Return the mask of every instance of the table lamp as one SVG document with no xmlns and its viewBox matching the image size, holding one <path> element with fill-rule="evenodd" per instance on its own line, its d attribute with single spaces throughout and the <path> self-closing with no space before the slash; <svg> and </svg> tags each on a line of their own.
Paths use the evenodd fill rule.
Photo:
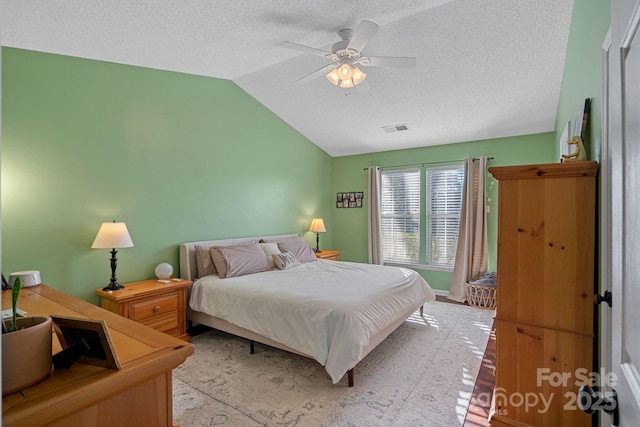
<svg viewBox="0 0 640 427">
<path fill-rule="evenodd" d="M 92 245 L 91 248 L 107 249 L 111 248 L 111 269 L 112 273 L 109 285 L 102 289 L 108 292 L 125 288 L 117 282 L 116 271 L 117 264 L 116 249 L 132 247 L 134 246 L 125 223 L 121 222 L 106 222 L 102 224 Z"/>
<path fill-rule="evenodd" d="M 309 230 L 316 233 L 316 247 L 313 251 L 317 253 L 323 252 L 319 249 L 319 233 L 322 232 L 326 232 L 326 230 L 323 219 L 321 218 L 314 218 L 311 223 L 310 229 Z"/>
</svg>

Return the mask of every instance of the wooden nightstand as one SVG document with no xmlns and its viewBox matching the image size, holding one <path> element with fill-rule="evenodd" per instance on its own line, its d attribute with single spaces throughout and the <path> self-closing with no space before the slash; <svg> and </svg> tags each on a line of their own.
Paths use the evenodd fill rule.
<svg viewBox="0 0 640 427">
<path fill-rule="evenodd" d="M 192 285 L 192 281 L 182 279 L 163 284 L 155 279 L 123 284 L 126 288 L 115 291 L 105 291 L 98 289 L 94 292 L 101 297 L 101 304 L 102 308 L 183 340 L 189 341 L 189 337 L 186 331 L 186 302 L 188 288 Z"/>
<path fill-rule="evenodd" d="M 318 258 L 337 261 L 341 253 L 340 251 L 328 250 L 323 250 L 320 252 L 315 253 L 316 257 Z"/>
</svg>

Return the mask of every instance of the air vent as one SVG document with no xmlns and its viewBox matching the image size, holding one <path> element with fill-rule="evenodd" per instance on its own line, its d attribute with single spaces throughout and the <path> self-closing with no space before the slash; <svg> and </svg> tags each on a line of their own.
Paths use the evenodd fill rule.
<svg viewBox="0 0 640 427">
<path fill-rule="evenodd" d="M 405 124 L 401 124 L 384 126 L 382 128 L 386 133 L 390 133 L 409 130 L 408 129 L 408 127 L 406 123 Z"/>
</svg>

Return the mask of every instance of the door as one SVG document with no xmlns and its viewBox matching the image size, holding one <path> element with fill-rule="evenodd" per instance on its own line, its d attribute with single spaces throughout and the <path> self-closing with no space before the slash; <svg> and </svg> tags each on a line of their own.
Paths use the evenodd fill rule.
<svg viewBox="0 0 640 427">
<path fill-rule="evenodd" d="M 640 0 L 612 0 L 611 5 L 611 34 L 609 102 L 608 106 L 611 173 L 610 189 L 611 207 L 611 233 L 609 241 L 611 249 L 611 286 L 613 296 L 610 357 L 611 369 L 617 378 L 607 382 L 618 392 L 619 426 L 637 426 L 640 418 L 640 311 L 640 29 Z M 612 418 L 606 417 L 606 426 Z"/>
</svg>

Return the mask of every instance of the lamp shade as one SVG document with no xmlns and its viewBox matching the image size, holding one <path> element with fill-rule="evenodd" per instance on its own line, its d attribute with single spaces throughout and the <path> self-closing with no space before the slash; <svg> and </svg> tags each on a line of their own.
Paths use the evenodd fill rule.
<svg viewBox="0 0 640 427">
<path fill-rule="evenodd" d="M 102 224 L 94 241 L 91 248 L 105 249 L 114 248 L 126 248 L 134 246 L 125 223 L 112 221 L 114 222 L 106 222 Z"/>
<path fill-rule="evenodd" d="M 309 231 L 318 233 L 321 232 L 326 232 L 326 230 L 324 222 L 322 218 L 314 218 L 311 223 L 311 225 Z"/>
</svg>

